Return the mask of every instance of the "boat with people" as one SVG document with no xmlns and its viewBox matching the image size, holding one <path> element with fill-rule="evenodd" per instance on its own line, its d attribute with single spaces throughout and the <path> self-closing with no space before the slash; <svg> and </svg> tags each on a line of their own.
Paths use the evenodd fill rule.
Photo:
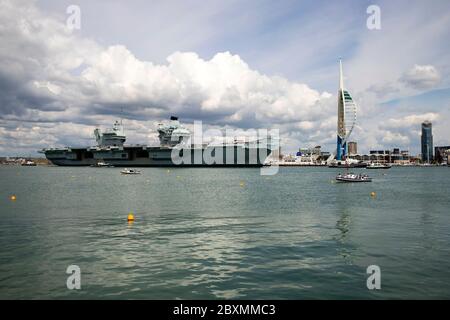
<svg viewBox="0 0 450 320">
<path fill-rule="evenodd" d="M 121 174 L 126 174 L 130 175 L 135 174 L 140 174 L 142 173 L 138 170 L 134 169 L 130 169 L 124 168 L 126 169 L 121 170 Z"/>
<path fill-rule="evenodd" d="M 340 182 L 370 182 L 373 180 L 368 175 L 362 174 L 346 173 L 344 174 L 339 174 L 336 176 L 336 180 Z"/>
<path fill-rule="evenodd" d="M 385 164 L 377 162 L 373 162 L 371 163 L 365 168 L 370 169 L 390 169 L 391 167 L 391 165 L 387 164 Z"/>
</svg>

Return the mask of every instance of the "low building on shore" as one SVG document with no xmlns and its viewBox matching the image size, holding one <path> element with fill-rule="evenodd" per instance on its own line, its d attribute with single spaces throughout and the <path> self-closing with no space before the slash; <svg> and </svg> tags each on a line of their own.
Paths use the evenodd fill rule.
<svg viewBox="0 0 450 320">
<path fill-rule="evenodd" d="M 349 154 L 350 158 L 365 162 L 375 162 L 388 164 L 399 165 L 407 165 L 416 164 L 420 162 L 420 156 L 411 156 L 408 150 L 402 150 L 399 148 L 394 148 L 391 150 L 383 150 L 379 149 L 375 150 L 370 150 L 368 154 Z"/>
<path fill-rule="evenodd" d="M 436 163 L 441 164 L 447 162 L 448 162 L 448 157 L 450 154 L 450 146 L 436 146 L 435 149 L 434 155 L 434 159 Z"/>
<path fill-rule="evenodd" d="M 3 157 L 1 158 L 0 159 L 0 164 L 5 165 L 21 165 L 27 162 L 33 162 L 37 164 L 38 165 L 50 165 L 50 162 L 45 158 L 37 157 L 39 158 L 27 157 Z"/>
<path fill-rule="evenodd" d="M 348 142 L 348 152 L 349 156 L 357 155 L 358 151 L 357 153 L 357 142 Z"/>
</svg>

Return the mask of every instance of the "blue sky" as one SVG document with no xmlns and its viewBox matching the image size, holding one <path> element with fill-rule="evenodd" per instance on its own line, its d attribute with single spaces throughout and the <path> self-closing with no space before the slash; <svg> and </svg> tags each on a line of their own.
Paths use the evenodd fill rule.
<svg viewBox="0 0 450 320">
<path fill-rule="evenodd" d="M 130 143 L 153 143 L 155 139 L 155 123 L 175 113 L 188 123 L 199 119 L 212 128 L 276 128 L 280 130 L 284 151 L 293 152 L 299 147 L 321 145 L 330 151 L 334 146 L 336 121 L 336 94 L 338 83 L 338 58 L 343 58 L 346 86 L 358 102 L 358 126 L 351 139 L 358 142 L 361 153 L 373 148 L 401 147 L 419 153 L 420 121 L 432 120 L 436 144 L 450 144 L 450 131 L 447 124 L 450 119 L 450 53 L 448 41 L 450 34 L 450 3 L 446 1 L 236 1 L 106 1 L 2 0 L 1 5 L 1 32 L 0 67 L 0 155 L 34 154 L 37 149 L 48 146 L 92 144 L 92 131 L 95 126 L 108 127 L 123 109 Z M 68 31 L 66 25 L 66 8 L 73 3 L 81 8 L 81 30 Z M 377 4 L 381 10 L 381 30 L 369 30 L 366 26 L 367 6 Z"/>
</svg>

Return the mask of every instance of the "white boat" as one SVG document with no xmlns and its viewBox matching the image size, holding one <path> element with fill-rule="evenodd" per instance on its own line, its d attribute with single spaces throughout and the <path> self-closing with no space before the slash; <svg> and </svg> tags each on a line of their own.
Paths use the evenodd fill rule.
<svg viewBox="0 0 450 320">
<path fill-rule="evenodd" d="M 110 164 L 103 161 L 100 161 L 96 164 L 90 166 L 93 167 L 99 167 L 106 168 L 104 167 L 109 168 L 114 167 L 114 166 Z"/>
<path fill-rule="evenodd" d="M 135 169 L 130 169 L 124 168 L 126 169 L 121 170 L 121 174 L 140 174 L 141 172 Z"/>
<path fill-rule="evenodd" d="M 391 165 L 388 164 L 376 163 L 373 162 L 371 163 L 365 168 L 370 169 L 387 169 L 391 168 Z"/>
<path fill-rule="evenodd" d="M 337 181 L 342 182 L 370 182 L 373 180 L 369 176 L 361 174 L 346 173 L 344 174 L 338 174 L 338 176 L 336 178 Z"/>
<path fill-rule="evenodd" d="M 339 160 L 333 159 L 329 161 L 327 161 L 328 163 L 328 167 L 333 168 L 365 168 L 368 164 L 362 161 L 350 158 L 346 158 L 345 160 Z"/>
<path fill-rule="evenodd" d="M 28 160 L 23 162 L 22 161 L 21 166 L 36 166 L 36 163 L 34 161 Z"/>
</svg>

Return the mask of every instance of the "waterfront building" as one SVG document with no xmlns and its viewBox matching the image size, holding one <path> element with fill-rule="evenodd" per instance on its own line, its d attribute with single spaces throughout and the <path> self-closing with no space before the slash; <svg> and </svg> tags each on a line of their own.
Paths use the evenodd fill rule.
<svg viewBox="0 0 450 320">
<path fill-rule="evenodd" d="M 357 153 L 357 142 L 348 142 L 348 154 L 351 155 L 356 155 Z"/>
<path fill-rule="evenodd" d="M 321 151 L 320 155 L 320 159 L 324 161 L 328 159 L 331 155 L 331 152 L 327 151 Z"/>
<path fill-rule="evenodd" d="M 435 149 L 434 154 L 434 158 L 437 163 L 443 163 L 447 161 L 448 156 L 450 153 L 450 146 L 436 146 Z"/>
<path fill-rule="evenodd" d="M 308 148 L 299 148 L 299 151 L 297 152 L 297 156 L 306 156 L 317 155 L 321 155 L 321 146 L 314 146 L 316 147 Z"/>
<path fill-rule="evenodd" d="M 422 161 L 427 163 L 431 163 L 433 160 L 433 142 L 432 127 L 432 123 L 428 121 L 422 122 L 421 148 L 422 160 Z"/>
<path fill-rule="evenodd" d="M 394 164 L 403 165 L 408 164 L 414 160 L 410 155 L 408 150 L 400 150 L 399 148 L 395 148 L 391 150 L 370 150 L 368 154 L 362 154 L 348 155 L 352 158 L 360 161 L 369 162 L 376 162 L 390 164 Z"/>
</svg>

